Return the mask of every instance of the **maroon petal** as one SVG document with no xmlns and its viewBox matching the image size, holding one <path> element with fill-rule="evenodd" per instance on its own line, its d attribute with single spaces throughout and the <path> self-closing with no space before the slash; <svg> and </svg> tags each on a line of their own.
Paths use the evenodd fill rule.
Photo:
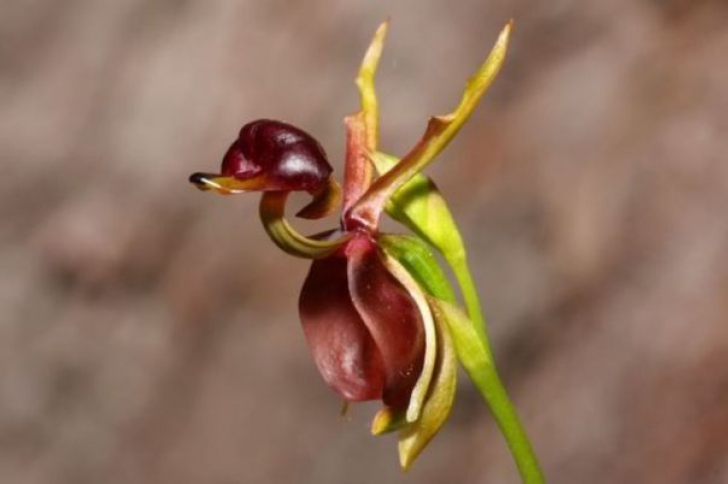
<svg viewBox="0 0 728 484">
<path fill-rule="evenodd" d="M 385 386 L 382 398 L 385 404 L 397 408 L 405 407 L 422 368 L 425 344 L 424 328 L 418 307 L 405 288 L 388 270 L 381 259 L 374 241 L 365 232 L 353 237 L 347 246 L 349 289 L 355 306 L 368 329 L 382 356 L 385 373 Z"/>
<path fill-rule="evenodd" d="M 337 253 L 329 257 L 314 261 L 303 287 L 299 303 L 300 315 L 305 335 L 316 364 L 326 383 L 348 401 L 355 401 L 381 399 L 384 385 L 384 372 L 382 358 L 369 331 L 355 309 L 350 296 L 347 280 L 347 262 L 343 254 Z"/>
<path fill-rule="evenodd" d="M 322 146 L 310 135 L 297 127 L 279 121 L 262 119 L 249 123 L 242 127 L 237 140 L 233 142 L 223 158 L 221 175 L 247 181 L 250 177 L 265 177 L 266 183 L 262 190 L 269 191 L 291 191 L 298 190 L 313 191 L 325 186 L 331 174 L 332 170 Z"/>
</svg>

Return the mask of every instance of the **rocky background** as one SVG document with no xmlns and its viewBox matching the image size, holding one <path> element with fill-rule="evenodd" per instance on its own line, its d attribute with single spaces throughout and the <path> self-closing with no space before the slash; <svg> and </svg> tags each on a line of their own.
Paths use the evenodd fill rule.
<svg viewBox="0 0 728 484">
<path fill-rule="evenodd" d="M 308 265 L 279 252 L 267 239 L 257 220 L 257 197 L 222 198 L 199 193 L 185 181 L 189 172 L 213 169 L 243 122 L 271 116 L 299 125 L 321 139 L 340 175 L 344 141 L 343 116 L 357 109 L 353 77 L 376 24 L 389 15 L 393 21 L 379 76 L 384 149 L 399 155 L 421 135 L 427 115 L 446 111 L 457 102 L 464 80 L 480 64 L 508 17 L 517 20 L 510 56 L 501 77 L 459 137 L 431 170 L 463 227 L 504 375 L 552 484 L 728 484 L 728 21 L 725 0 L 388 1 L 6 0 L 0 3 L 0 371 L 0 482 L 11 484 L 454 483 L 518 483 L 516 471 L 491 418 L 468 383 L 461 385 L 453 418 L 409 474 L 398 471 L 395 440 L 367 434 L 374 405 L 358 405 L 347 419 L 339 416 L 340 402 L 323 384 L 309 357 L 297 319 L 297 296 Z"/>
</svg>

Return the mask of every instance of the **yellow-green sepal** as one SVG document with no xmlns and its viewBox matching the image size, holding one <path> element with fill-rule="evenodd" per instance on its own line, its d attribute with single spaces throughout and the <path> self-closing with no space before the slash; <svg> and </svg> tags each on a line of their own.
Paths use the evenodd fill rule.
<svg viewBox="0 0 728 484">
<path fill-rule="evenodd" d="M 544 484 L 544 478 L 532 447 L 497 371 L 490 352 L 485 343 L 481 341 L 468 316 L 463 310 L 447 302 L 430 297 L 428 300 L 435 320 L 446 324 L 452 337 L 453 343 L 458 359 L 475 386 L 488 405 L 511 451 L 524 483 L 529 484 Z"/>
<path fill-rule="evenodd" d="M 446 275 L 429 246 L 418 237 L 409 235 L 395 234 L 383 234 L 378 237 L 378 243 L 385 253 L 395 259 L 402 264 L 425 292 L 440 299 L 455 303 L 455 293 Z"/>
<path fill-rule="evenodd" d="M 440 429 L 450 415 L 455 396 L 457 384 L 457 360 L 451 337 L 445 323 L 435 318 L 435 326 L 437 333 L 437 358 L 435 364 L 435 369 L 427 395 L 418 420 L 400 429 L 398 447 L 401 467 L 406 470 L 410 468 L 415 460 Z"/>
<path fill-rule="evenodd" d="M 448 302 L 429 296 L 428 301 L 435 319 L 446 324 L 453 339 L 454 346 L 458 357 L 463 367 L 476 384 L 482 375 L 481 374 L 484 369 L 492 367 L 493 363 L 489 352 L 478 336 L 468 315 L 460 308 Z"/>
<path fill-rule="evenodd" d="M 467 83 L 460 102 L 454 110 L 446 115 L 431 117 L 423 137 L 402 159 L 396 166 L 375 180 L 369 188 L 351 209 L 353 219 L 375 226 L 380 215 L 390 197 L 415 175 L 421 172 L 452 140 L 472 114 L 479 101 L 494 81 L 503 66 L 513 22 L 508 22 L 501 32 L 495 45 L 485 61 Z M 373 90 L 373 84 L 369 87 Z M 370 147 L 370 151 L 376 150 Z"/>
<path fill-rule="evenodd" d="M 400 222 L 418 235 L 443 254 L 459 254 L 464 252 L 464 244 L 453 217 L 444 199 L 433 181 L 428 177 L 422 174 L 416 174 L 390 197 L 386 205 L 386 212 L 394 219 Z M 398 163 L 399 159 L 391 155 L 380 152 L 371 154 L 371 159 L 378 173 L 382 174 L 387 172 Z"/>
<path fill-rule="evenodd" d="M 436 321 L 435 326 L 437 333 L 437 355 L 435 363 L 435 369 L 427 395 L 421 410 L 419 418 L 414 422 L 407 422 L 405 409 L 398 411 L 386 406 L 376 414 L 371 426 L 372 435 L 381 435 L 399 430 L 398 447 L 401 467 L 406 470 L 410 468 L 415 460 L 440 429 L 450 415 L 457 387 L 457 360 L 451 337 L 444 321 Z"/>
<path fill-rule="evenodd" d="M 479 298 L 468 264 L 466 252 L 461 234 L 444 198 L 432 180 L 419 172 L 390 197 L 386 205 L 386 211 L 393 218 L 407 227 L 442 254 L 453 272 L 462 292 L 465 304 L 476 332 L 488 351 L 490 351 L 485 328 L 486 324 L 481 310 Z M 377 151 L 369 157 L 379 173 L 385 173 L 399 162 L 398 158 Z M 434 293 L 434 296 L 447 301 L 454 302 L 454 296 L 452 299 Z"/>
<path fill-rule="evenodd" d="M 423 361 L 419 376 L 411 392 L 409 403 L 405 410 L 405 417 L 407 422 L 414 422 L 419 418 L 430 387 L 435 369 L 437 354 L 437 341 L 438 337 L 433 316 L 427 301 L 427 296 L 409 270 L 396 259 L 388 254 L 385 249 L 383 260 L 389 271 L 406 289 L 417 306 L 420 314 L 425 336 L 425 344 Z"/>
<path fill-rule="evenodd" d="M 372 435 L 379 436 L 399 430 L 408 425 L 406 417 L 406 411 L 402 410 L 398 411 L 390 407 L 385 406 L 376 413 L 372 421 L 370 428 Z"/>
<path fill-rule="evenodd" d="M 445 422 L 450 413 L 455 394 L 457 375 L 457 361 L 450 336 L 444 322 L 436 320 L 435 314 L 430 308 L 429 299 L 440 298 L 455 303 L 455 295 L 450 283 L 429 246 L 416 236 L 387 234 L 378 236 L 378 244 L 386 256 L 390 269 L 406 287 L 415 284 L 424 295 L 428 315 L 424 322 L 429 335 L 424 364 L 425 370 L 416 385 L 408 408 L 396 410 L 386 406 L 376 414 L 370 429 L 375 436 L 399 430 L 399 447 L 400 463 L 403 469 L 409 468 L 417 457 Z"/>
</svg>

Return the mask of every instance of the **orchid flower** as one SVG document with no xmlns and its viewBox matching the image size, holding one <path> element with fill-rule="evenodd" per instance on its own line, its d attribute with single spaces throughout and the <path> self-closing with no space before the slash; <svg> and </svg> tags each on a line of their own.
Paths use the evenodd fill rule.
<svg viewBox="0 0 728 484">
<path fill-rule="evenodd" d="M 457 134 L 497 75 L 504 60 L 513 23 L 506 24 L 488 58 L 469 81 L 459 104 L 449 115 L 432 117 L 421 140 L 400 159 L 379 150 L 378 109 L 374 80 L 388 26 L 386 21 L 379 27 L 365 55 L 357 78 L 362 110 L 345 118 L 347 133 L 343 189 L 335 182 L 325 150 L 311 135 L 285 122 L 264 119 L 245 124 L 223 158 L 220 173 L 194 173 L 189 180 L 200 189 L 225 194 L 261 191 L 260 214 L 265 230 L 281 249 L 292 255 L 313 260 L 299 299 L 300 319 L 313 359 L 325 383 L 346 402 L 377 400 L 383 405 L 372 421 L 372 433 L 378 435 L 398 430 L 400 463 L 407 470 L 448 418 L 455 396 L 459 360 L 490 408 L 508 443 L 525 484 L 543 483 L 535 455 L 495 369 L 482 311 L 468 266 L 463 241 L 445 201 L 433 182 L 421 173 Z M 332 214 L 341 204 L 341 216 L 337 226 L 321 234 L 306 236 L 294 229 L 285 216 L 287 197 L 293 190 L 310 193 L 313 200 L 295 215 L 312 220 Z M 384 211 L 408 228 L 412 234 L 386 234 L 378 228 Z M 434 252 L 439 252 L 452 270 L 464 302 L 462 309 L 446 273 L 440 266 Z"/>
</svg>

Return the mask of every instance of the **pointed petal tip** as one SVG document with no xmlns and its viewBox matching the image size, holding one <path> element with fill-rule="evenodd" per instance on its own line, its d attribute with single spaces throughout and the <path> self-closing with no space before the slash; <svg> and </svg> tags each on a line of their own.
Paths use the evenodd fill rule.
<svg viewBox="0 0 728 484">
<path fill-rule="evenodd" d="M 262 176 L 257 176 L 243 180 L 232 177 L 219 174 L 196 172 L 189 176 L 188 181 L 203 191 L 213 190 L 221 194 L 234 194 L 243 193 L 249 191 L 259 191 L 265 189 L 266 179 Z"/>
<path fill-rule="evenodd" d="M 380 24 L 375 32 L 375 36 L 379 36 L 383 37 L 387 34 L 391 20 L 391 16 L 387 16 Z"/>
<path fill-rule="evenodd" d="M 413 454 L 406 452 L 402 452 L 400 449 L 399 457 L 400 467 L 403 472 L 408 472 L 410 469 L 414 461 L 416 456 L 412 455 Z"/>
<path fill-rule="evenodd" d="M 380 60 L 389 26 L 389 19 L 387 18 L 377 28 L 370 42 L 360 66 L 359 72 L 355 83 L 362 89 L 371 89 L 372 80 L 376 72 L 379 61 Z"/>
<path fill-rule="evenodd" d="M 391 413 L 386 407 L 377 412 L 371 423 L 370 431 L 373 436 L 379 436 L 387 433 L 389 427 L 391 423 L 392 417 Z"/>
<path fill-rule="evenodd" d="M 507 22 L 501 31 L 499 35 L 497 43 L 500 44 L 507 43 L 514 28 L 515 22 L 513 18 L 510 18 Z"/>
<path fill-rule="evenodd" d="M 408 425 L 404 411 L 400 410 L 396 410 L 391 407 L 385 406 L 377 412 L 371 423 L 370 429 L 372 436 L 378 436 L 393 432 L 401 429 Z"/>
<path fill-rule="evenodd" d="M 386 35 L 387 35 L 391 19 L 392 18 L 388 16 L 381 22 L 377 28 L 373 37 L 372 44 L 379 43 L 383 42 Z"/>
<path fill-rule="evenodd" d="M 197 188 L 202 191 L 206 191 L 210 189 L 206 182 L 209 175 L 205 173 L 199 172 L 195 172 L 188 177 L 188 182 L 192 184 Z"/>
</svg>

